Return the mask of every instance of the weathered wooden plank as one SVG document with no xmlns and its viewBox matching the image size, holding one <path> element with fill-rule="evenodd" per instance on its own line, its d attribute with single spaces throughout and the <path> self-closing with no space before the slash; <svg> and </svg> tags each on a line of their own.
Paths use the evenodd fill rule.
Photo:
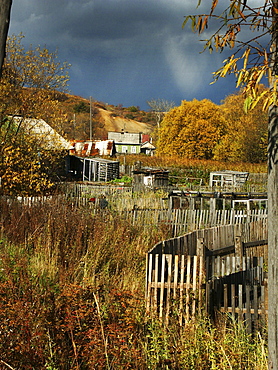
<svg viewBox="0 0 278 370">
<path fill-rule="evenodd" d="M 211 313 L 211 289 L 212 281 L 210 280 L 211 281 L 206 281 L 205 299 L 205 305 L 206 311 L 207 313 Z"/>
<path fill-rule="evenodd" d="M 232 273 L 231 268 L 231 258 L 232 257 L 228 256 L 226 258 L 226 268 L 225 275 L 228 275 Z"/>
<path fill-rule="evenodd" d="M 188 255 L 187 258 L 186 278 L 186 321 L 188 322 L 190 318 L 190 286 L 191 268 L 191 256 Z"/>
<path fill-rule="evenodd" d="M 194 318 L 196 313 L 196 302 L 197 296 L 196 298 L 197 282 L 197 272 L 198 262 L 198 258 L 199 257 L 195 256 L 193 258 L 193 281 L 192 285 L 193 293 L 192 312 L 192 318 Z"/>
<path fill-rule="evenodd" d="M 202 300 L 202 292 L 203 274 L 203 256 L 199 256 L 199 272 L 198 289 L 199 293 L 198 300 L 198 312 L 199 316 L 201 314 Z"/>
<path fill-rule="evenodd" d="M 176 300 L 177 288 L 178 281 L 179 267 L 179 255 L 175 255 L 174 258 L 174 282 L 173 295 L 173 299 Z"/>
<path fill-rule="evenodd" d="M 243 256 L 237 257 L 239 256 L 235 257 L 235 261 L 236 267 L 235 266 L 236 271 L 241 271 L 242 269 L 242 264 Z"/>
<path fill-rule="evenodd" d="M 228 308 L 228 288 L 227 284 L 224 284 L 224 290 L 223 288 L 224 298 L 224 310 L 226 311 Z"/>
<path fill-rule="evenodd" d="M 220 277 L 221 275 L 221 257 L 219 256 L 217 256 L 215 260 L 215 264 L 216 266 L 214 274 L 215 277 Z"/>
<path fill-rule="evenodd" d="M 162 258 L 161 273 L 161 283 L 160 294 L 159 311 L 159 317 L 162 318 L 163 316 L 163 308 L 164 294 L 165 270 L 165 261 L 166 257 L 165 254 L 162 254 Z"/>
<path fill-rule="evenodd" d="M 159 266 L 159 256 L 157 253 L 155 256 L 155 267 L 154 288 L 154 307 L 153 307 L 157 312 L 158 306 L 158 284 Z"/>
<path fill-rule="evenodd" d="M 184 285 L 185 267 L 185 257 L 183 254 L 181 257 L 181 268 L 180 289 L 180 296 L 179 313 L 179 322 L 181 326 L 183 322 L 183 297 Z"/>
<path fill-rule="evenodd" d="M 224 307 L 220 307 L 219 311 L 223 313 L 232 313 L 232 307 L 228 307 L 226 308 Z M 255 311 L 254 308 L 249 308 L 251 309 L 247 310 L 247 308 L 243 308 L 242 311 L 242 313 L 246 315 L 248 311 L 252 316 L 253 315 Z M 268 311 L 265 311 L 259 308 L 258 311 L 258 315 L 263 315 L 264 313 L 268 314 Z M 236 307 L 235 309 L 235 313 L 240 313 L 240 311 L 239 307 Z"/>
<path fill-rule="evenodd" d="M 254 328 L 255 332 L 258 332 L 259 317 L 258 312 L 259 307 L 258 306 L 258 285 L 254 285 L 253 288 L 254 295 L 253 298 L 254 317 Z"/>
<path fill-rule="evenodd" d="M 170 254 L 165 256 L 168 266 L 168 272 L 167 283 L 166 302 L 166 325 L 168 325 L 169 319 L 170 306 L 171 292 L 172 271 L 172 255 Z"/>
<path fill-rule="evenodd" d="M 241 284 L 239 285 L 238 286 L 238 316 L 239 322 L 243 322 L 244 319 L 243 314 L 243 295 L 242 284 Z M 237 309 L 235 307 L 235 313 Z"/>
<path fill-rule="evenodd" d="M 246 320 L 245 318 L 246 324 L 246 329 L 249 334 L 251 334 L 252 330 L 251 312 L 251 305 L 250 294 L 251 292 L 250 285 L 246 285 L 245 287 L 246 295 Z"/>
<path fill-rule="evenodd" d="M 148 253 L 146 256 L 146 263 L 148 267 L 147 271 L 148 271 L 147 283 L 146 294 L 146 309 L 148 313 L 150 311 L 151 295 L 151 291 L 152 273 L 152 255 L 148 256 Z"/>
<path fill-rule="evenodd" d="M 221 275 L 222 277 L 225 276 L 226 266 L 226 258 L 222 257 L 221 260 Z"/>
<path fill-rule="evenodd" d="M 235 288 L 235 284 L 232 284 L 231 287 L 231 295 L 232 311 L 232 315 L 235 319 L 235 309 L 236 305 L 235 298 L 236 300 Z"/>
</svg>

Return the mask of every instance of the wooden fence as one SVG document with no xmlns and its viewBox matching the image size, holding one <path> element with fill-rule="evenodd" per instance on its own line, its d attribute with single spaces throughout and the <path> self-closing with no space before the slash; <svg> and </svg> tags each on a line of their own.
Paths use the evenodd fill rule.
<svg viewBox="0 0 278 370">
<path fill-rule="evenodd" d="M 252 224 L 254 221 L 267 220 L 267 210 L 217 210 L 213 211 L 207 210 L 175 209 L 167 209 L 167 200 L 157 197 L 134 198 L 128 188 L 115 188 L 107 187 L 106 198 L 108 202 L 108 209 L 113 213 L 115 217 L 121 217 L 126 219 L 134 225 L 140 225 L 141 227 L 148 228 L 154 226 L 167 226 L 173 238 L 195 230 L 206 229 L 219 225 L 244 224 Z M 94 213 L 98 210 L 99 202 L 90 202 L 90 196 L 98 199 L 104 192 L 103 188 L 98 186 L 94 187 L 73 187 L 79 194 L 61 194 L 42 197 L 21 197 L 15 198 L 3 197 L 7 202 L 18 201 L 28 206 L 39 203 L 49 203 L 57 205 L 69 205 L 74 212 L 74 208 L 85 207 Z M 82 189 L 83 193 L 79 193 Z"/>
<path fill-rule="evenodd" d="M 157 225 L 162 224 L 167 225 L 171 228 L 173 236 L 179 236 L 191 231 L 201 229 L 213 227 L 220 225 L 241 224 L 250 223 L 261 220 L 266 220 L 267 216 L 267 210 L 254 210 L 250 211 L 238 210 L 217 210 L 213 212 L 209 210 L 199 210 L 177 209 L 170 210 L 156 209 L 141 209 L 125 210 L 123 209 L 118 212 L 123 217 L 132 220 L 135 224 L 146 225 L 154 224 Z"/>
<path fill-rule="evenodd" d="M 245 324 L 248 332 L 250 333 L 258 330 L 266 323 L 268 310 L 267 281 L 267 274 L 265 270 L 264 257 L 230 256 L 218 256 L 216 257 L 206 257 L 207 270 L 206 285 L 206 311 L 212 315 L 216 312 L 224 312 L 228 313 L 235 319 Z"/>
<path fill-rule="evenodd" d="M 169 321 L 169 317 L 173 317 L 179 320 L 181 326 L 185 320 L 187 322 L 199 312 L 200 313 L 202 302 L 202 285 L 204 277 L 203 262 L 202 257 L 198 256 L 163 254 L 150 254 L 147 259 L 146 301 L 147 312 L 158 315 L 159 318 L 165 320 L 167 325 Z"/>
<path fill-rule="evenodd" d="M 157 315 L 167 323 L 172 318 L 178 319 L 181 325 L 196 315 L 203 307 L 211 316 L 216 312 L 227 312 L 233 317 L 245 323 L 249 332 L 259 329 L 261 324 L 266 321 L 267 313 L 267 276 L 265 269 L 267 245 L 267 235 L 266 220 L 249 223 L 251 224 L 230 225 L 203 230 L 198 230 L 177 238 L 173 238 L 159 243 L 146 255 L 146 307 L 148 312 Z"/>
<path fill-rule="evenodd" d="M 147 254 L 169 254 L 176 255 L 174 254 L 194 255 L 201 254 L 199 252 L 202 248 L 206 248 L 211 251 L 218 250 L 224 247 L 235 246 L 236 242 L 236 238 L 240 237 L 243 244 L 249 242 L 255 242 L 259 240 L 267 240 L 267 219 L 265 218 L 260 220 L 247 223 L 237 224 L 231 224 L 209 228 L 195 230 L 184 235 L 159 242 Z M 260 246 L 255 245 L 252 249 L 250 246 L 254 256 Z"/>
</svg>

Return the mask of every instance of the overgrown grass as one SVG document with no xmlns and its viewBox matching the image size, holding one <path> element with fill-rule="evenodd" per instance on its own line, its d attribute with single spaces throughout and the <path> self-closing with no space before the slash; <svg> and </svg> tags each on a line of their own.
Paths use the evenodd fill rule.
<svg viewBox="0 0 278 370">
<path fill-rule="evenodd" d="M 133 164 L 137 161 L 141 161 L 144 166 L 156 167 L 161 168 L 167 167 L 168 168 L 180 168 L 187 169 L 189 173 L 196 174 L 208 173 L 212 171 L 229 170 L 240 171 L 252 173 L 267 173 L 267 164 L 265 163 L 232 162 L 226 162 L 207 160 L 197 160 L 189 159 L 171 155 L 159 156 L 133 155 L 127 155 L 125 159 L 126 164 Z M 195 177 L 201 177 L 200 175 Z"/>
<path fill-rule="evenodd" d="M 146 316 L 144 305 L 145 252 L 157 242 L 168 237 L 168 230 L 155 227 L 142 229 L 117 216 L 116 212 L 101 212 L 94 215 L 88 208 L 76 209 L 68 205 L 42 204 L 27 207 L 17 202 L 7 202 L 2 200 L 1 207 L 0 280 L 0 330 L 1 334 L 0 349 L 0 369 L 81 369 L 201 369 L 248 369 L 257 370 L 267 369 L 266 358 L 266 344 L 262 336 L 252 338 L 246 334 L 244 328 L 229 320 L 218 320 L 216 327 L 205 317 L 201 317 L 181 328 L 173 317 L 168 327 L 158 320 Z"/>
<path fill-rule="evenodd" d="M 152 321 L 148 323 L 147 346 L 147 354 L 148 368 L 159 369 L 187 369 L 202 370 L 253 369 L 260 370 L 267 368 L 266 343 L 259 333 L 254 339 L 246 333 L 244 326 L 222 316 L 222 320 L 215 325 L 206 317 L 199 317 L 194 321 L 190 322 L 183 327 L 179 327 L 174 321 L 167 329 L 157 321 Z"/>
</svg>

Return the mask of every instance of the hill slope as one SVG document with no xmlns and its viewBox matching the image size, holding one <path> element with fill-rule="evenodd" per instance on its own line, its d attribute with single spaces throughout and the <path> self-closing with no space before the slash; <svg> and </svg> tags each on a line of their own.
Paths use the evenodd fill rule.
<svg viewBox="0 0 278 370">
<path fill-rule="evenodd" d="M 128 132 L 137 133 L 152 133 L 154 126 L 154 121 L 152 113 L 142 111 L 138 108 L 134 107 L 125 108 L 121 107 L 117 107 L 93 100 L 91 109 L 92 111 L 92 124 L 93 138 L 98 139 L 103 139 L 107 137 L 108 131 L 114 131 L 119 132 L 123 130 Z M 90 101 L 81 97 L 68 94 L 64 94 L 60 100 L 60 105 L 61 109 L 67 117 L 67 121 L 63 129 L 68 138 L 81 139 L 88 139 L 90 131 Z"/>
<path fill-rule="evenodd" d="M 103 109 L 99 108 L 97 116 L 100 123 L 103 123 L 106 131 L 115 131 L 119 132 L 123 130 L 125 131 L 137 133 L 141 132 L 143 133 L 147 133 L 151 130 L 151 126 L 149 124 L 142 122 L 140 122 L 119 116 L 115 116 L 113 113 Z"/>
</svg>

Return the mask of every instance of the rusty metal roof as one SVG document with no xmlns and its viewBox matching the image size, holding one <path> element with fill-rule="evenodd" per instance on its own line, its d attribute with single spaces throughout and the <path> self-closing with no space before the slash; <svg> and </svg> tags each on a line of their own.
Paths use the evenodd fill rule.
<svg viewBox="0 0 278 370">
<path fill-rule="evenodd" d="M 146 167 L 145 167 L 131 171 L 135 174 L 143 174 L 147 175 L 158 174 L 168 174 L 169 172 L 169 170 L 161 169 L 157 169 Z"/>
<path fill-rule="evenodd" d="M 113 140 L 92 140 L 90 141 L 71 141 L 72 149 L 70 150 L 70 154 L 72 155 L 76 155 L 80 157 L 90 157 L 99 155 L 108 156 L 112 156 L 115 152 L 115 145 Z"/>
</svg>

